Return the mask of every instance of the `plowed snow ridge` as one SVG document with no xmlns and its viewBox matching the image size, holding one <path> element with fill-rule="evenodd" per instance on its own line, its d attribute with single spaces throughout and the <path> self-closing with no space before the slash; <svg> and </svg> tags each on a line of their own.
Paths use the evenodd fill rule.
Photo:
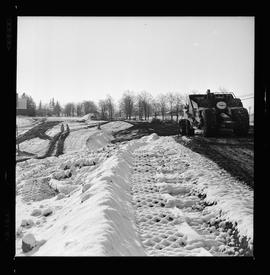
<svg viewBox="0 0 270 275">
<path fill-rule="evenodd" d="M 248 239 L 248 245 L 252 250 L 253 234 L 253 192 L 219 168 L 215 163 L 179 144 L 171 137 L 160 137 L 153 134 L 143 138 L 116 145 L 107 144 L 108 139 L 101 149 L 83 150 L 41 160 L 32 160 L 18 163 L 16 167 L 16 182 L 17 186 L 16 217 L 17 236 L 16 243 L 16 255 L 63 256 L 135 256 L 144 255 L 155 256 L 159 255 L 182 256 L 243 255 L 243 249 L 236 244 L 232 236 L 237 234 Z M 40 242 L 34 250 L 24 254 L 21 250 L 21 236 L 27 233 L 33 233 Z M 32 212 L 49 208 L 49 216 L 31 215 Z M 24 219 L 32 219 L 28 226 L 20 226 Z M 227 230 L 225 220 L 235 225 L 232 229 Z M 84 138 L 84 143 L 89 137 L 89 129 Z M 217 221 L 220 227 L 214 227 Z"/>
</svg>

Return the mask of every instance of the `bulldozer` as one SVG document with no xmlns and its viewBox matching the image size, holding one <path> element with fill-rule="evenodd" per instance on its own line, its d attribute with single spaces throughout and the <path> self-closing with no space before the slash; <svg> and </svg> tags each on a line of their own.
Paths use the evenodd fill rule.
<svg viewBox="0 0 270 275">
<path fill-rule="evenodd" d="M 234 132 L 236 136 L 247 136 L 249 129 L 249 115 L 247 109 L 243 107 L 242 101 L 231 92 L 212 92 L 208 89 L 205 94 L 190 94 L 187 98 L 187 103 L 184 109 L 184 114 L 183 118 L 179 120 L 179 133 L 182 135 L 187 135 L 191 136 L 194 135 L 195 129 L 200 129 L 205 137 L 211 137 L 219 135 L 223 129 L 230 129 Z"/>
</svg>

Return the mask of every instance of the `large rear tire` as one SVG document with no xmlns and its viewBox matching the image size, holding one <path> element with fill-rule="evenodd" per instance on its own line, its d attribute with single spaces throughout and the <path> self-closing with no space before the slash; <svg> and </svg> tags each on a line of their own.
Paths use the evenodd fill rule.
<svg viewBox="0 0 270 275">
<path fill-rule="evenodd" d="M 249 127 L 249 115 L 247 109 L 243 108 L 239 108 L 237 109 L 233 109 L 232 112 L 232 117 L 235 122 L 234 133 L 238 136 L 246 136 L 248 135 Z"/>
<path fill-rule="evenodd" d="M 181 119 L 179 122 L 179 132 L 182 136 L 187 135 L 185 136 L 190 136 L 194 135 L 194 130 L 191 125 L 190 121 L 187 119 Z"/>
<path fill-rule="evenodd" d="M 209 137 L 214 136 L 216 135 L 217 127 L 216 115 L 215 110 L 211 109 L 206 109 L 202 111 L 202 126 L 203 134 L 205 137 Z"/>
</svg>

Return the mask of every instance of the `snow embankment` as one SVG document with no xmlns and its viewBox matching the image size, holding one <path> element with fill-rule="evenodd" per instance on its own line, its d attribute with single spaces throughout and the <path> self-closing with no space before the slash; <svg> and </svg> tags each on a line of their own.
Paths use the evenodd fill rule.
<svg viewBox="0 0 270 275">
<path fill-rule="evenodd" d="M 98 130 L 94 129 L 90 128 L 92 129 L 84 129 L 72 132 L 71 131 L 65 141 L 64 148 L 64 152 L 67 153 L 74 152 L 83 151 L 87 150 L 88 146 L 87 147 L 87 142 L 93 134 L 95 136 Z"/>
<path fill-rule="evenodd" d="M 102 131 L 94 131 L 94 133 L 88 137 L 87 141 L 86 142 L 87 148 L 90 150 L 96 150 L 105 146 L 113 140 L 113 139 L 112 135 L 107 132 L 100 130 Z"/>
<path fill-rule="evenodd" d="M 64 150 L 65 153 L 86 150 L 96 150 L 101 148 L 105 146 L 110 143 L 113 139 L 112 132 L 119 131 L 131 127 L 132 125 L 128 123 L 120 121 L 114 121 L 116 122 L 111 122 L 101 126 L 101 130 L 96 129 L 98 128 L 83 129 L 72 132 L 72 130 L 69 135 L 65 141 Z M 73 129 L 70 123 L 71 130 Z"/>
<path fill-rule="evenodd" d="M 135 256 L 146 255 L 139 239 L 136 227 L 130 192 L 130 183 L 129 178 L 131 171 L 133 159 L 131 150 L 141 145 L 144 141 L 130 143 L 118 150 L 110 157 L 103 160 L 99 166 L 98 160 L 94 165 L 88 166 L 92 161 L 84 159 L 85 164 L 81 163 L 77 167 L 75 162 L 81 157 L 75 154 L 63 156 L 62 161 L 58 165 L 58 171 L 50 174 L 49 178 L 50 186 L 58 191 L 61 186 L 61 177 L 64 178 L 68 168 L 76 177 L 72 180 L 64 180 L 65 185 L 76 186 L 77 188 L 71 191 L 67 196 L 55 197 L 36 202 L 25 203 L 19 198 L 17 198 L 16 218 L 17 224 L 22 223 L 30 228 L 25 233 L 34 235 L 37 241 L 43 243 L 27 253 L 23 253 L 17 241 L 17 256 L 27 255 L 44 256 Z M 24 169 L 20 169 L 18 174 L 25 173 L 25 166 Z M 51 161 L 58 161 L 57 158 L 51 158 Z M 23 232 L 16 231 L 23 237 Z M 48 171 L 53 172 L 48 168 L 44 168 Z M 46 209 L 47 213 L 43 213 Z"/>
<path fill-rule="evenodd" d="M 106 124 L 101 126 L 101 129 L 107 131 L 111 132 L 115 132 L 127 129 L 133 126 L 132 124 L 122 121 L 116 121 L 114 122 L 110 122 Z"/>
</svg>

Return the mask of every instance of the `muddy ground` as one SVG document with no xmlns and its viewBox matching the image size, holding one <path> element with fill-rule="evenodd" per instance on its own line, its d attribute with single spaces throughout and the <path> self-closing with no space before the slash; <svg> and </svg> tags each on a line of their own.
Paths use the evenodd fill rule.
<svg viewBox="0 0 270 275">
<path fill-rule="evenodd" d="M 242 138 L 233 137 L 211 138 L 207 138 L 200 136 L 195 136 L 187 138 L 180 137 L 176 137 L 175 140 L 181 144 L 182 144 L 194 151 L 205 156 L 215 162 L 223 169 L 229 172 L 233 176 L 238 179 L 244 182 L 249 186 L 253 188 L 254 186 L 254 143 L 252 137 Z"/>
</svg>

